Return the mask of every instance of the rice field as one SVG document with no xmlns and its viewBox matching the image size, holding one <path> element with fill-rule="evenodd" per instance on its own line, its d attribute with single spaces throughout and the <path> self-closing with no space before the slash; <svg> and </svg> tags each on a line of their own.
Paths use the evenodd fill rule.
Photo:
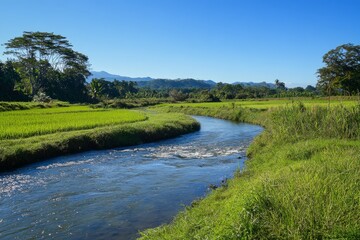
<svg viewBox="0 0 360 240">
<path fill-rule="evenodd" d="M 143 113 L 138 111 L 124 110 L 115 110 L 93 109 L 86 106 L 73 106 L 69 107 L 63 107 L 43 109 L 34 109 L 15 111 L 0 112 L 0 140 L 11 139 L 15 139 L 41 135 L 59 132 L 94 128 L 104 126 L 143 121 L 147 119 L 146 115 Z"/>
<path fill-rule="evenodd" d="M 306 106 L 322 106 L 326 107 L 329 106 L 329 101 L 325 98 L 314 99 L 308 98 L 298 98 L 288 99 L 285 98 L 281 99 L 268 99 L 246 100 L 239 100 L 218 102 L 196 103 L 182 103 L 168 104 L 164 104 L 158 105 L 162 107 L 172 106 L 176 107 L 181 106 L 199 108 L 197 107 L 206 108 L 215 108 L 217 109 L 223 107 L 241 107 L 259 109 L 266 109 L 292 105 L 293 103 L 300 102 Z M 353 106 L 358 104 L 359 100 L 354 98 L 353 99 L 347 98 L 341 99 L 343 98 L 333 98 L 330 102 L 330 106 L 340 106 L 338 105 L 347 106 Z"/>
</svg>

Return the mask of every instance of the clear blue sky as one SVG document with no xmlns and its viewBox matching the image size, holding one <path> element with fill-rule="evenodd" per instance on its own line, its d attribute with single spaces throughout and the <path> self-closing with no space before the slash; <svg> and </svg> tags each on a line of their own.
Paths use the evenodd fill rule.
<svg viewBox="0 0 360 240">
<path fill-rule="evenodd" d="M 148 76 L 156 78 L 183 78 L 210 79 L 220 82 L 251 81 L 258 82 L 262 81 L 271 82 L 278 78 L 290 87 L 312 85 L 316 84 L 316 70 L 322 66 L 322 56 L 329 50 L 339 45 L 347 43 L 360 44 L 360 0 L 202 0 L 60 0 L 0 0 L 0 43 L 2 44 L 26 31 L 45 31 L 63 35 L 73 44 L 74 49 L 89 56 L 92 70 L 103 70 L 116 74 L 134 77 L 141 76 Z M 4 52 L 4 46 L 0 46 L 0 52 Z M 5 60 L 5 56 L 1 55 L 0 59 Z"/>
</svg>

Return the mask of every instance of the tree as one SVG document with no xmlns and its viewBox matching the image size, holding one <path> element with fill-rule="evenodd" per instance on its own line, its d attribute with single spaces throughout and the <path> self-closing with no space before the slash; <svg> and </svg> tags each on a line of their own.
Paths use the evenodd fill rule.
<svg viewBox="0 0 360 240">
<path fill-rule="evenodd" d="M 90 75 L 88 61 L 88 57 L 80 53 L 73 50 L 71 45 L 65 37 L 53 33 L 41 32 L 24 32 L 22 36 L 14 38 L 5 43 L 6 51 L 3 53 L 13 57 L 19 71 L 24 81 L 24 85 L 28 84 L 28 90 L 30 95 L 34 96 L 39 90 L 46 89 L 46 86 L 52 81 L 59 81 L 63 78 L 49 78 L 48 73 L 58 72 L 60 74 L 65 74 L 67 77 L 69 72 L 76 74 L 76 78 L 85 84 L 85 78 Z M 54 93 L 46 93 L 50 95 Z M 55 76 L 53 73 L 51 76 Z"/>
<path fill-rule="evenodd" d="M 104 79 L 101 79 L 93 78 L 89 85 L 90 89 L 90 96 L 95 99 L 97 99 L 102 95 L 102 91 L 103 91 L 105 86 L 104 85 Z"/>
<path fill-rule="evenodd" d="M 306 89 L 305 87 L 305 91 L 311 92 L 315 92 L 316 90 L 316 88 L 310 85 L 307 85 Z"/>
<path fill-rule="evenodd" d="M 326 53 L 323 57 L 323 61 L 326 66 L 317 70 L 318 80 L 317 87 L 330 95 L 337 89 L 342 89 L 350 94 L 360 92 L 360 45 L 348 44 L 341 45 L 335 48 Z"/>
<path fill-rule="evenodd" d="M 59 86 L 57 98 L 58 99 L 64 100 L 72 102 L 85 102 L 89 99 L 87 89 L 85 85 L 85 79 L 84 75 L 79 72 L 79 71 L 75 69 L 69 68 L 64 71 L 60 76 L 59 82 Z"/>
<path fill-rule="evenodd" d="M 12 62 L 8 61 L 4 63 L 0 62 L 0 100 L 12 100 L 15 98 L 15 94 L 16 95 L 14 91 L 15 85 L 19 80 L 20 82 L 20 77 L 18 73 L 15 70 Z"/>
<path fill-rule="evenodd" d="M 137 83 L 132 81 L 127 81 L 121 80 L 123 81 L 114 80 L 112 84 L 115 89 L 116 89 L 117 93 L 117 97 L 124 98 L 125 98 L 129 95 L 134 94 L 138 92 L 137 85 Z"/>
<path fill-rule="evenodd" d="M 221 82 L 217 84 L 214 90 L 216 96 L 221 99 L 234 99 L 243 89 L 243 88 L 241 84 L 233 84 L 221 83 Z"/>
<path fill-rule="evenodd" d="M 188 96 L 182 92 L 175 89 L 174 89 L 169 92 L 169 96 L 175 100 L 176 101 L 182 101 L 186 100 Z"/>
<path fill-rule="evenodd" d="M 286 90 L 285 83 L 280 81 L 281 80 L 277 79 L 275 81 L 276 88 L 282 90 Z"/>
</svg>

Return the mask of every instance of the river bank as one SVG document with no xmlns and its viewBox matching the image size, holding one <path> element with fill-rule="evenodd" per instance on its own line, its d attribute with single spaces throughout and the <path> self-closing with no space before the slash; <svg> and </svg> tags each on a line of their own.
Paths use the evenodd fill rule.
<svg viewBox="0 0 360 240">
<path fill-rule="evenodd" d="M 228 182 L 227 186 L 217 189 L 200 201 L 196 201 L 184 211 L 179 213 L 171 224 L 143 231 L 141 239 L 312 239 L 331 238 L 360 239 L 360 144 L 357 140 L 360 136 L 360 110 L 359 106 L 325 108 L 316 106 L 305 106 L 300 103 L 284 108 L 261 110 L 233 106 L 211 107 L 198 105 L 194 108 L 189 104 L 168 105 L 157 108 L 161 111 L 170 112 L 177 112 L 218 117 L 225 119 L 262 124 L 266 129 L 251 145 L 247 153 L 249 158 L 243 171 L 236 173 L 233 179 Z"/>
<path fill-rule="evenodd" d="M 29 165 L 13 171 L 0 174 L 0 205 L 2 206 L 0 230 L 0 239 L 18 239 L 87 239 L 130 240 L 139 236 L 138 231 L 168 223 L 181 210 L 195 199 L 202 197 L 210 191 L 208 187 L 223 184 L 227 178 L 231 178 L 235 170 L 242 167 L 245 160 L 245 151 L 255 136 L 262 132 L 263 128 L 255 125 L 231 122 L 214 118 L 196 116 L 195 118 L 201 125 L 200 131 L 161 141 L 129 147 L 92 151 L 58 157 Z"/>
<path fill-rule="evenodd" d="M 0 116 L 5 119 L 9 119 L 8 123 L 3 120 L 4 127 L 9 133 L 4 135 L 0 142 L 0 171 L 5 171 L 10 170 L 38 161 L 61 155 L 99 149 L 103 149 L 135 145 L 175 137 L 184 134 L 199 130 L 200 126 L 195 120 L 182 114 L 164 114 L 144 113 L 133 115 L 136 113 L 129 110 L 122 110 L 119 116 L 125 116 L 124 121 L 118 120 L 111 114 L 121 111 L 119 110 L 111 110 L 107 111 L 97 110 L 88 110 L 84 109 L 73 111 L 73 107 L 67 107 L 65 113 L 55 108 L 43 114 L 44 110 L 38 109 L 35 114 L 32 109 L 27 115 L 27 110 L 20 111 L 21 116 L 12 116 L 13 112 L 5 112 Z M 56 126 L 52 127 L 52 122 L 42 124 L 45 119 L 49 119 L 54 114 L 54 121 L 59 119 L 64 116 L 70 115 L 71 118 L 66 117 L 63 122 L 56 123 Z M 25 124 L 20 123 L 11 130 L 11 128 L 20 118 Z M 109 119 L 103 119 L 104 113 L 106 118 L 110 118 L 109 123 L 104 125 L 102 122 Z M 31 129 L 17 130 L 22 126 L 27 127 L 28 125 Z M 95 117 L 93 116 L 98 116 L 87 124 L 83 122 Z M 135 118 L 133 119 L 127 119 L 127 114 Z M 84 125 L 78 126 L 77 122 Z M 81 115 L 83 119 L 81 123 L 80 118 Z M 113 122 L 111 118 L 115 118 Z"/>
</svg>

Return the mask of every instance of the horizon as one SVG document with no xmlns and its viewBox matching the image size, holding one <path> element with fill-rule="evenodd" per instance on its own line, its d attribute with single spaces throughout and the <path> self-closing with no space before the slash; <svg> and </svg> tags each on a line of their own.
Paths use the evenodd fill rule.
<svg viewBox="0 0 360 240">
<path fill-rule="evenodd" d="M 210 79 L 196 79 L 191 77 L 181 78 L 169 79 L 171 78 L 154 78 L 150 76 L 125 76 L 120 74 L 110 73 L 106 71 L 102 70 L 98 71 L 94 70 L 91 70 L 91 74 L 93 72 L 100 73 L 104 73 L 117 76 L 129 78 L 151 78 L 151 80 L 160 80 L 158 79 L 165 80 L 183 80 L 192 79 L 198 81 L 211 81 L 215 83 L 221 83 Z M 262 83 L 273 84 L 275 83 L 262 81 L 261 82 L 243 81 L 239 82 L 232 82 L 228 84 L 241 83 Z M 88 78 L 92 78 L 91 77 L 93 74 L 88 77 Z M 122 80 L 120 79 L 116 79 L 116 78 L 113 80 Z M 225 81 L 224 83 L 226 83 Z"/>
<path fill-rule="evenodd" d="M 67 38 L 75 50 L 88 56 L 92 71 L 105 71 L 112 74 L 132 77 L 139 76 L 167 79 L 191 78 L 225 83 L 242 82 L 263 82 L 272 83 L 277 79 L 285 83 L 288 88 L 311 85 L 315 86 L 317 81 L 316 70 L 323 66 L 322 57 L 328 51 L 342 44 L 351 43 L 358 45 L 360 41 L 360 33 L 354 30 L 360 19 L 357 10 L 360 6 L 357 0 L 331 1 L 322 0 L 314 1 L 307 0 L 299 2 L 282 0 L 266 1 L 203 0 L 193 1 L 188 0 L 174 1 L 155 0 L 150 2 L 142 0 L 118 1 L 53 1 L 40 0 L 32 2 L 23 0 L 17 1 L 3 0 L 2 5 L 5 10 L 0 17 L 0 26 L 3 31 L 0 37 L 0 44 L 4 44 L 10 39 L 22 35 L 23 31 L 34 31 L 53 32 Z M 0 45 L 0 60 L 6 60 L 7 56 L 3 55 L 5 48 Z"/>
</svg>

